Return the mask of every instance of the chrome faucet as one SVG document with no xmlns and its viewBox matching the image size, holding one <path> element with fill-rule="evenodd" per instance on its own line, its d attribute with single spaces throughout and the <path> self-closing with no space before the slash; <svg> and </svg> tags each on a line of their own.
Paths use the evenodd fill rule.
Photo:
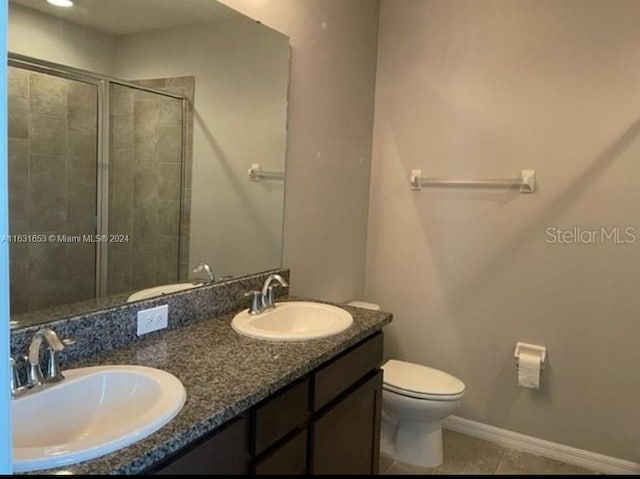
<svg viewBox="0 0 640 479">
<path fill-rule="evenodd" d="M 286 280 L 279 274 L 271 274 L 265 281 L 261 291 L 250 291 L 244 294 L 248 297 L 251 297 L 251 304 L 249 308 L 249 314 L 256 315 L 275 307 L 275 296 L 274 291 L 277 286 L 270 284 L 274 281 L 276 281 L 283 287 L 287 287 L 289 286 Z"/>
<path fill-rule="evenodd" d="M 59 353 L 66 347 L 55 332 L 49 328 L 46 328 L 37 332 L 32 339 L 28 352 L 28 367 L 27 371 L 28 377 L 28 383 L 30 387 L 37 387 L 43 385 L 45 381 L 51 383 L 61 381 L 64 377 L 60 368 Z M 48 363 L 46 377 L 44 377 L 40 363 L 40 349 L 43 339 L 46 340 L 48 347 Z"/>
<path fill-rule="evenodd" d="M 271 274 L 265 281 L 261 292 L 262 298 L 262 302 L 263 310 L 270 309 L 275 307 L 275 299 L 274 290 L 277 285 L 271 285 L 272 281 L 276 281 L 283 287 L 288 287 L 287 281 L 278 274 Z"/>
<path fill-rule="evenodd" d="M 211 283 L 215 282 L 215 277 L 213 272 L 211 268 L 207 263 L 201 262 L 191 271 L 195 274 L 198 274 L 204 272 L 206 273 L 207 279 L 206 283 Z"/>
<path fill-rule="evenodd" d="M 64 376 L 61 371 L 59 353 L 64 349 L 66 344 L 73 344 L 73 341 L 65 340 L 61 340 L 55 332 L 49 328 L 45 328 L 35 333 L 29 346 L 28 350 L 28 354 L 25 358 L 26 377 L 26 381 L 22 381 L 19 369 L 14 358 L 10 358 L 11 373 L 10 382 L 11 393 L 12 397 L 16 397 L 30 390 L 36 390 L 46 384 L 59 382 L 63 380 Z M 48 357 L 46 373 L 43 373 L 40 361 L 40 351 L 43 340 L 46 342 L 48 349 Z"/>
</svg>

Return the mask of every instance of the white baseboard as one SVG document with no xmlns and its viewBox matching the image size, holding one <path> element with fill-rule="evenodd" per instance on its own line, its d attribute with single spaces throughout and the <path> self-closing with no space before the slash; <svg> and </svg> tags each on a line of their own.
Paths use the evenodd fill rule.
<svg viewBox="0 0 640 479">
<path fill-rule="evenodd" d="M 589 451 L 575 448 L 492 426 L 455 416 L 451 416 L 445 420 L 443 427 L 447 429 L 489 441 L 504 447 L 513 449 L 583 467 L 589 469 L 609 474 L 640 474 L 640 464 L 607 456 Z"/>
</svg>

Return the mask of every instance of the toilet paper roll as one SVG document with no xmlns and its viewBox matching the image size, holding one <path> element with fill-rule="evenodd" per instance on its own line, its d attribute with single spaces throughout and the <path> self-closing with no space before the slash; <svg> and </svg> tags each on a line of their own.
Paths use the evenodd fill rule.
<svg viewBox="0 0 640 479">
<path fill-rule="evenodd" d="M 539 389 L 540 374 L 541 368 L 541 360 L 539 356 L 525 353 L 520 353 L 518 363 L 518 384 L 519 386 L 528 388 Z"/>
</svg>

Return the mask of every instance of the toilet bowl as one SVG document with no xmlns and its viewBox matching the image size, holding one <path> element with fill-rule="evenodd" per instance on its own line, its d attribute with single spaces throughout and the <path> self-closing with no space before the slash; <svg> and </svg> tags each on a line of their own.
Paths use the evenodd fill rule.
<svg viewBox="0 0 640 479">
<path fill-rule="evenodd" d="M 402 462 L 424 467 L 437 467 L 443 462 L 442 432 L 442 422 L 458 408 L 465 393 L 465 384 L 456 377 L 439 370 L 417 364 L 391 359 L 382 366 L 383 372 L 382 422 L 381 433 L 381 453 Z M 348 305 L 366 309 L 379 310 L 379 305 L 358 301 L 351 301 Z"/>
<path fill-rule="evenodd" d="M 426 467 L 437 467 L 443 462 L 442 434 L 442 422 L 458 408 L 464 395 L 465 387 L 464 383 L 453 376 L 433 368 L 396 360 L 389 360 L 383 366 L 383 385 L 381 449 L 384 454 L 405 463 Z"/>
</svg>

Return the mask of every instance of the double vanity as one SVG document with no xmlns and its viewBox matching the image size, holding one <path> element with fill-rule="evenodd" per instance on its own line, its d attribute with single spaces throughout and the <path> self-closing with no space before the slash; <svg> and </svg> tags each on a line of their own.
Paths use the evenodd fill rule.
<svg viewBox="0 0 640 479">
<path fill-rule="evenodd" d="M 270 474 L 291 473 L 377 473 L 381 398 L 382 327 L 392 319 L 390 313 L 279 298 L 275 306 L 250 315 L 243 293 L 264 282 L 265 274 L 250 278 L 201 288 L 147 301 L 148 306 L 168 302 L 170 314 L 169 329 L 138 338 L 131 335 L 117 347 L 108 343 L 97 353 L 72 352 L 92 334 L 83 328 L 83 322 L 101 321 L 105 318 L 77 318 L 49 326 L 63 337 L 75 330 L 77 344 L 66 348 L 70 357 L 63 356 L 64 380 L 13 400 L 15 472 L 46 468 L 47 459 L 35 460 L 36 449 L 54 451 L 58 459 L 75 447 L 92 449 L 93 455 L 76 454 L 66 465 L 47 471 L 79 474 L 186 473 L 235 473 Z M 216 301 L 226 297 L 226 313 L 205 317 L 178 318 L 190 308 L 211 311 L 207 298 Z M 14 350 L 25 344 L 28 334 L 21 341 L 13 341 Z M 132 319 L 120 314 L 125 327 L 129 327 Z M 122 307 L 144 309 L 145 302 Z M 34 424 L 35 410 L 43 420 Z M 171 312 L 177 316 L 171 325 Z M 94 341 L 101 340 L 94 330 Z"/>
</svg>

